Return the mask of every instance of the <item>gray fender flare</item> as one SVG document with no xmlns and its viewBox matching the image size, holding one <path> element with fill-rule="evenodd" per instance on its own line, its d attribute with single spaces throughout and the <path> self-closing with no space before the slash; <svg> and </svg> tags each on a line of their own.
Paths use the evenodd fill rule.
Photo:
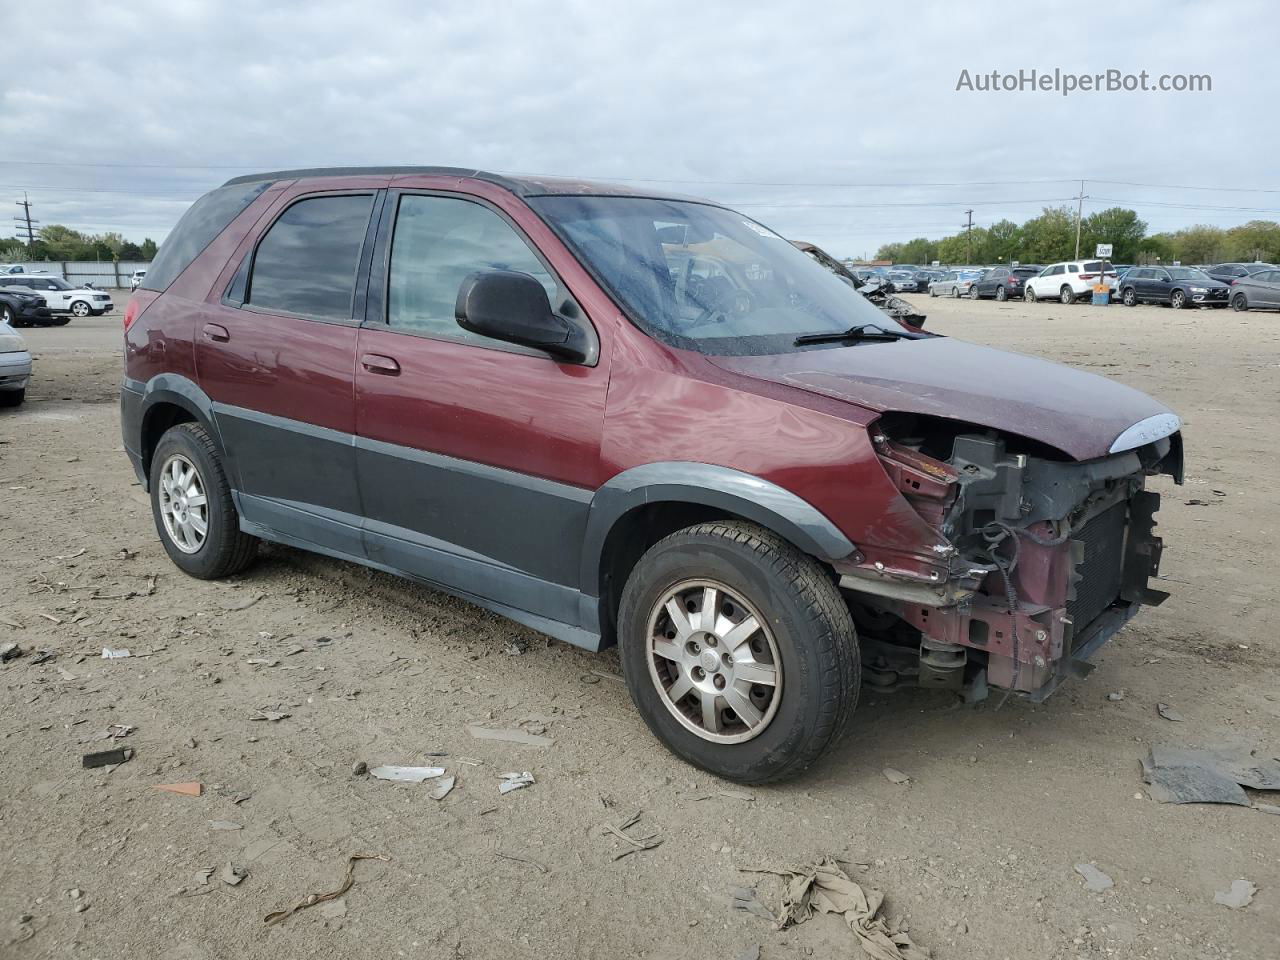
<svg viewBox="0 0 1280 960">
<path fill-rule="evenodd" d="M 126 450 L 137 457 L 142 465 L 151 452 L 142 449 L 148 415 L 160 404 L 171 404 L 186 410 L 206 429 L 220 450 L 225 449 L 218 427 L 212 399 L 193 381 L 178 374 L 163 373 L 144 382 L 125 379 L 122 388 L 122 425 Z M 142 472 L 145 478 L 145 467 Z"/>
<path fill-rule="evenodd" d="M 631 468 L 613 477 L 597 490 L 590 503 L 583 546 L 581 580 L 583 593 L 595 597 L 601 596 L 601 560 L 608 535 L 620 518 L 641 505 L 664 502 L 698 504 L 730 512 L 768 528 L 807 553 L 831 562 L 854 553 L 854 544 L 816 507 L 784 488 L 750 474 L 730 468 L 695 462 L 658 462 Z"/>
</svg>

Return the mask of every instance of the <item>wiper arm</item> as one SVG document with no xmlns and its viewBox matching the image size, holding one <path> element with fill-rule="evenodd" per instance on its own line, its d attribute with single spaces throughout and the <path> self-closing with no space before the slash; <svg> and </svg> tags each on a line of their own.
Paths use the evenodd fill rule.
<svg viewBox="0 0 1280 960">
<path fill-rule="evenodd" d="M 909 338 L 905 332 L 894 332 L 868 323 L 864 323 L 842 331 L 808 334 L 797 337 L 794 341 L 794 346 L 832 342 L 889 342 Z"/>
</svg>

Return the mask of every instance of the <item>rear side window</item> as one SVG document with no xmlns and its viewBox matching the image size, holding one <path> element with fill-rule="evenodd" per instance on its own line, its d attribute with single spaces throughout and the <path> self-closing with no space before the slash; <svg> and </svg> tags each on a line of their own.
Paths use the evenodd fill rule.
<svg viewBox="0 0 1280 960">
<path fill-rule="evenodd" d="M 255 199 L 270 186 L 270 180 L 251 183 L 228 185 L 206 194 L 190 207 L 175 226 L 159 250 L 140 286 L 144 289 L 161 292 L 167 288 L 216 237 Z"/>
<path fill-rule="evenodd" d="M 373 194 L 313 197 L 293 203 L 272 225 L 259 243 L 254 257 L 246 303 L 260 309 L 323 319 L 351 320 L 359 259 L 372 207 Z"/>
<path fill-rule="evenodd" d="M 488 339 L 467 331 L 456 323 L 455 307 L 461 284 L 471 273 L 487 270 L 508 270 L 530 274 L 543 285 L 552 304 L 558 303 L 557 283 L 516 230 L 497 213 L 478 203 L 449 197 L 406 195 L 401 198 L 392 243 L 388 296 L 388 325 L 394 329 L 402 329 L 442 338 L 491 343 Z"/>
</svg>

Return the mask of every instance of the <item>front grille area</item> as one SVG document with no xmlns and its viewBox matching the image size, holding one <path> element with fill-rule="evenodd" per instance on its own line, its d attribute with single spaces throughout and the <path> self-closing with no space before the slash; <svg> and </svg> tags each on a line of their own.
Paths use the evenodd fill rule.
<svg viewBox="0 0 1280 960">
<path fill-rule="evenodd" d="M 1124 541 L 1128 508 L 1127 501 L 1121 501 L 1091 519 L 1074 538 L 1083 543 L 1083 559 L 1076 568 L 1075 598 L 1068 601 L 1066 609 L 1074 624 L 1074 633 L 1076 637 L 1118 598 L 1121 589 L 1124 555 Z"/>
</svg>

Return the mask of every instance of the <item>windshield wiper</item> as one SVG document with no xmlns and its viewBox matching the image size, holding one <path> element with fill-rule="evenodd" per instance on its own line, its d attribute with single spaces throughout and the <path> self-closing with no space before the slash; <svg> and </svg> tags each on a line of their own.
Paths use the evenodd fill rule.
<svg viewBox="0 0 1280 960">
<path fill-rule="evenodd" d="M 794 346 L 832 342 L 888 342 L 910 338 L 906 332 L 894 332 L 868 323 L 864 323 L 842 331 L 808 334 L 797 337 L 794 341 Z"/>
</svg>

